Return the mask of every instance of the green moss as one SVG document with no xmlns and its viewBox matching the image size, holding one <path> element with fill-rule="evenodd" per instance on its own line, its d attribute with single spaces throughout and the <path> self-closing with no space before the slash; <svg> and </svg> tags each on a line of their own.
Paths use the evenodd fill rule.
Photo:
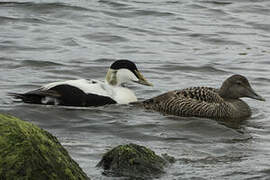
<svg viewBox="0 0 270 180">
<path fill-rule="evenodd" d="M 72 160 L 68 153 L 61 145 L 56 138 L 49 133 L 30 123 L 21 120 L 14 117 L 0 114 L 0 179 L 40 179 L 38 180 L 47 179 L 89 179 L 76 162 Z"/>
<path fill-rule="evenodd" d="M 161 157 L 157 155 L 151 150 L 145 147 L 134 144 L 129 144 L 127 145 L 120 145 L 107 152 L 97 166 L 104 168 L 104 175 L 121 176 L 125 176 L 135 178 L 143 179 L 147 179 L 157 177 L 164 173 L 164 168 L 167 164 L 167 161 Z"/>
</svg>

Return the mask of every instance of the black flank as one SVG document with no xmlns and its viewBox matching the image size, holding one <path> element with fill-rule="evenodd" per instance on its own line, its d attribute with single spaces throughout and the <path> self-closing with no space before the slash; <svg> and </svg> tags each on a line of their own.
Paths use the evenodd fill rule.
<svg viewBox="0 0 270 180">
<path fill-rule="evenodd" d="M 94 94 L 87 94 L 85 93 L 81 90 L 80 89 L 73 86 L 67 85 L 60 85 L 49 89 L 52 90 L 53 90 L 59 93 L 61 95 L 60 99 L 59 97 L 60 105 L 69 106 L 85 106 L 83 107 L 92 106 L 100 106 L 108 104 L 115 104 L 116 102 L 112 99 L 110 97 L 102 96 Z"/>
</svg>

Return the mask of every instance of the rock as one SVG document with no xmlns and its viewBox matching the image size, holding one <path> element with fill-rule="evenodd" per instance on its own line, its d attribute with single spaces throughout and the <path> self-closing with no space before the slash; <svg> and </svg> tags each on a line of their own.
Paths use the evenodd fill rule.
<svg viewBox="0 0 270 180">
<path fill-rule="evenodd" d="M 134 144 L 130 144 L 126 145 L 120 145 L 107 152 L 103 157 L 101 161 L 98 163 L 97 167 L 102 167 L 104 170 L 104 174 L 108 176 L 122 176 L 131 178 L 142 179 L 149 179 L 158 177 L 164 173 L 164 167 L 169 163 L 164 159 L 157 155 L 151 150 L 145 147 Z"/>
<path fill-rule="evenodd" d="M 59 179 L 63 180 L 66 179 L 73 180 L 78 179 L 82 180 L 89 179 L 76 162 L 72 160 L 68 153 L 61 145 L 56 138 L 47 132 L 30 123 L 21 120 L 14 117 L 0 114 L 0 179 L 38 179 L 36 180 Z"/>
</svg>

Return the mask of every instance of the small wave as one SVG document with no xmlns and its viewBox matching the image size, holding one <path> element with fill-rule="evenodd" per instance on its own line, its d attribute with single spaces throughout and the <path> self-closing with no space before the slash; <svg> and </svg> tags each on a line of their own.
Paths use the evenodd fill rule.
<svg viewBox="0 0 270 180">
<path fill-rule="evenodd" d="M 187 35 L 193 38 L 198 38 L 202 41 L 206 43 L 208 43 L 216 45 L 218 44 L 223 45 L 228 45 L 226 44 L 235 45 L 244 45 L 243 43 L 235 40 L 231 40 L 224 37 L 218 37 L 220 36 L 216 33 L 209 34 L 195 33 L 187 33 Z"/>
<path fill-rule="evenodd" d="M 98 58 L 100 59 L 95 59 L 94 62 L 103 63 L 111 63 L 117 59 L 107 58 Z"/>
<path fill-rule="evenodd" d="M 114 11 L 102 10 L 103 13 L 113 17 L 122 18 L 128 18 L 144 16 L 162 17 L 169 16 L 174 16 L 175 14 L 171 12 L 166 12 L 150 10 L 135 10 L 127 12 L 126 10 L 126 12 L 120 11 L 122 12 L 117 11 L 117 12 Z"/>
<path fill-rule="evenodd" d="M 103 14 L 108 15 L 112 17 L 123 18 L 130 18 L 134 16 L 130 13 L 128 11 L 127 13 L 123 12 L 113 11 L 109 10 L 111 11 L 106 10 L 102 10 L 99 12 L 105 13 Z"/>
<path fill-rule="evenodd" d="M 175 14 L 171 12 L 168 12 L 156 11 L 150 10 L 137 10 L 133 12 L 134 15 L 141 16 L 155 16 L 159 17 L 168 16 L 172 16 Z"/>
<path fill-rule="evenodd" d="M 174 73 L 176 71 L 190 71 L 203 72 L 212 73 L 227 74 L 227 72 L 223 70 L 216 68 L 210 65 L 199 66 L 195 67 L 197 66 L 192 66 L 176 65 L 163 65 L 163 66 L 155 68 L 156 69 L 165 70 L 166 72 L 170 72 Z"/>
<path fill-rule="evenodd" d="M 0 16 L 0 24 L 13 22 L 17 23 L 15 22 L 22 22 L 37 23 L 46 23 L 46 21 L 42 19 L 34 17 L 33 18 L 29 18 L 13 17 Z"/>
<path fill-rule="evenodd" d="M 270 79 L 269 78 L 265 78 L 261 77 L 259 78 L 255 78 L 254 80 L 259 82 L 263 81 L 264 82 L 270 83 Z"/>
<path fill-rule="evenodd" d="M 75 38 L 64 38 L 66 39 L 62 39 L 64 45 L 72 47 L 75 46 L 79 46 L 80 45 Z"/>
<path fill-rule="evenodd" d="M 209 9 L 207 7 L 202 5 L 196 4 L 189 4 L 188 3 L 187 8 L 194 9 L 196 9 L 201 10 L 202 9 L 204 10 Z"/>
<path fill-rule="evenodd" d="M 234 3 L 233 2 L 227 1 L 200 1 L 200 3 L 204 3 L 216 5 L 221 5 L 219 6 L 223 5 L 222 6 L 226 5 L 230 5 Z"/>
<path fill-rule="evenodd" d="M 144 33 L 151 34 L 157 33 L 155 31 L 151 30 L 138 27 L 129 27 L 128 29 L 134 32 Z"/>
<path fill-rule="evenodd" d="M 8 45 L 4 45 L 0 44 L 0 49 L 3 50 L 12 50 L 19 51 L 17 50 L 22 51 L 42 51 L 51 50 L 55 50 L 55 47 L 38 47 L 28 46 Z"/>
<path fill-rule="evenodd" d="M 58 8 L 65 9 L 78 10 L 85 11 L 89 11 L 90 9 L 83 7 L 71 5 L 64 3 L 44 3 L 26 2 L 17 2 L 13 1 L 15 2 L 0 2 L 0 7 L 14 7 L 18 8 L 18 7 L 26 9 L 31 9 L 36 11 L 50 9 L 60 9 Z"/>
<path fill-rule="evenodd" d="M 216 34 L 209 34 L 195 33 L 191 33 L 187 35 L 191 37 L 196 37 L 207 38 L 212 36 L 216 36 Z"/>
<path fill-rule="evenodd" d="M 218 15 L 221 16 L 225 16 L 229 14 L 227 13 L 221 9 L 209 8 L 209 10 L 208 11 L 212 13 L 216 16 Z"/>
<path fill-rule="evenodd" d="M 243 43 L 238 41 L 232 40 L 228 40 L 224 38 L 212 38 L 208 37 L 206 38 L 202 38 L 202 41 L 207 42 L 214 45 L 220 44 L 218 45 L 246 45 Z"/>
<path fill-rule="evenodd" d="M 129 5 L 122 3 L 109 0 L 99 0 L 98 2 L 103 4 L 110 5 L 110 6 L 119 8 L 120 7 L 125 7 Z"/>
<path fill-rule="evenodd" d="M 192 31 L 190 29 L 181 27 L 172 26 L 171 28 L 170 26 L 170 29 L 178 31 L 187 32 L 188 31 Z"/>
<path fill-rule="evenodd" d="M 39 67 L 55 66 L 63 66 L 63 64 L 58 63 L 49 61 L 45 61 L 29 60 L 23 60 L 21 64 L 24 66 Z"/>
<path fill-rule="evenodd" d="M 92 34 L 83 35 L 83 37 L 89 40 L 93 40 L 99 42 L 125 42 L 129 40 L 121 36 L 108 34 L 109 33 L 94 33 Z"/>
<path fill-rule="evenodd" d="M 265 23 L 264 25 L 264 23 L 252 22 L 247 22 L 246 24 L 251 26 L 255 29 L 262 30 L 266 32 L 269 32 L 270 30 L 270 25 Z"/>
<path fill-rule="evenodd" d="M 226 163 L 231 162 L 229 163 L 234 162 L 242 161 L 242 159 L 246 156 L 229 156 L 225 155 L 223 156 L 217 157 L 209 156 L 199 159 L 193 159 L 183 158 L 178 160 L 180 161 L 184 161 L 186 163 L 194 163 L 211 164 L 224 163 L 224 162 Z"/>
</svg>

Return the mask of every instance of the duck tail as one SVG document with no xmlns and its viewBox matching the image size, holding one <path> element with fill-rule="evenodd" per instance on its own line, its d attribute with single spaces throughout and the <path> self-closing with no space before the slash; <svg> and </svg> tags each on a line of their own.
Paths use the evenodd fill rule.
<svg viewBox="0 0 270 180">
<path fill-rule="evenodd" d="M 26 103 L 31 103 L 40 104 L 41 100 L 41 96 L 33 95 L 34 94 L 22 93 L 8 93 L 8 96 L 10 96 L 15 100 L 13 101 L 20 100 Z"/>
<path fill-rule="evenodd" d="M 11 92 L 6 95 L 10 96 L 15 99 L 23 99 L 24 95 L 24 94 L 19 93 L 15 93 Z"/>
</svg>

